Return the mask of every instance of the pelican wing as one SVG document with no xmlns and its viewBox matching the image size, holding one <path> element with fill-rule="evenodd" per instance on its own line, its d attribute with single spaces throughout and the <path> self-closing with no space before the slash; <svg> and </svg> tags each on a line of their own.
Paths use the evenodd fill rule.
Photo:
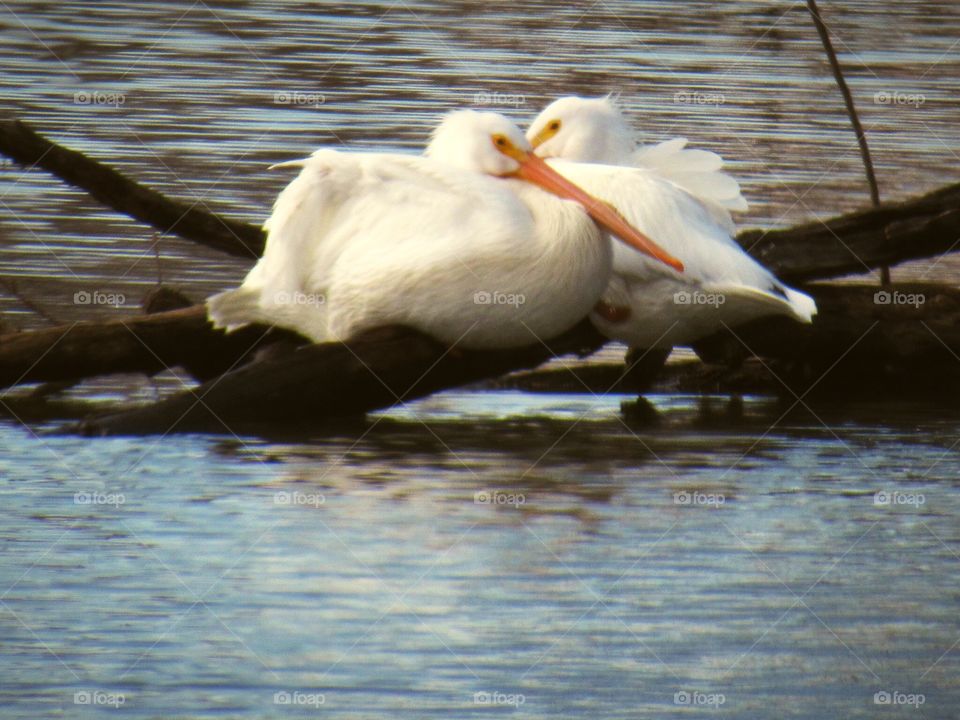
<svg viewBox="0 0 960 720">
<path fill-rule="evenodd" d="M 731 297 L 742 295 L 750 306 L 765 305 L 774 311 L 809 321 L 815 307 L 809 297 L 786 287 L 771 273 L 745 253 L 732 237 L 728 226 L 719 222 L 710 204 L 646 169 L 577 163 L 553 160 L 551 166 L 593 195 L 610 203 L 619 210 L 630 223 L 684 263 L 684 273 L 679 273 L 619 242 L 613 242 L 613 274 L 622 278 L 626 286 L 652 287 L 651 283 L 669 280 L 665 287 L 683 288 L 682 284 Z"/>
<path fill-rule="evenodd" d="M 746 211 L 748 206 L 741 193 L 739 184 L 733 177 L 722 171 L 724 161 L 718 154 L 709 151 L 687 148 L 687 138 L 677 138 L 654 145 L 640 147 L 630 158 L 634 166 L 654 172 L 661 177 L 672 182 L 710 206 L 722 223 L 732 228 L 731 211 Z"/>
</svg>

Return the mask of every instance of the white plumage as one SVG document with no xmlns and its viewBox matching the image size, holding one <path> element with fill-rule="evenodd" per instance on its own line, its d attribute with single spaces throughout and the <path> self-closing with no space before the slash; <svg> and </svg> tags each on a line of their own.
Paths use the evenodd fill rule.
<svg viewBox="0 0 960 720">
<path fill-rule="evenodd" d="M 547 166 L 530 153 L 530 147 L 516 126 L 497 114 L 465 111 L 450 114 L 437 130 L 425 157 L 318 150 L 310 158 L 281 165 L 300 169 L 299 175 L 282 191 L 265 226 L 269 234 L 264 254 L 240 287 L 209 298 L 208 314 L 216 326 L 231 329 L 256 321 L 292 329 L 317 342 L 346 339 L 364 329 L 391 324 L 409 325 L 448 343 L 471 348 L 523 346 L 557 335 L 588 315 L 610 278 L 611 244 L 578 203 L 562 199 L 523 180 L 505 177 L 532 172 L 552 174 Z"/>
<path fill-rule="evenodd" d="M 591 194 L 614 205 L 629 222 L 683 262 L 685 270 L 681 275 L 614 242 L 612 278 L 602 298 L 602 305 L 630 312 L 594 312 L 590 318 L 605 335 L 641 348 L 686 345 L 721 328 L 766 315 L 781 314 L 809 323 L 817 309 L 811 297 L 787 287 L 741 249 L 732 237 L 734 226 L 729 211 L 746 209 L 737 182 L 722 172 L 722 158 L 711 152 L 686 149 L 682 138 L 639 150 L 621 113 L 608 98 L 588 99 L 571 97 L 555 101 L 538 116 L 527 133 L 538 155 L 552 159 L 549 164 Z"/>
</svg>

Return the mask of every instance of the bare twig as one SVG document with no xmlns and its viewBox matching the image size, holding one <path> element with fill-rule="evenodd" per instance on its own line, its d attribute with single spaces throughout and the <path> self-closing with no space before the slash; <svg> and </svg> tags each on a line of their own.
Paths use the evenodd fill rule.
<svg viewBox="0 0 960 720">
<path fill-rule="evenodd" d="M 35 302 L 21 291 L 18 283 L 14 278 L 8 277 L 0 277 L 0 286 L 19 301 L 21 305 L 53 325 L 59 325 L 61 321 Z"/>
<path fill-rule="evenodd" d="M 157 276 L 157 286 L 164 286 L 160 251 L 159 247 L 161 239 L 160 233 L 154 232 L 151 244 L 155 259 Z"/>
<path fill-rule="evenodd" d="M 821 15 L 815 0 L 807 0 L 807 5 L 829 60 L 834 77 L 843 96 L 847 111 L 856 134 L 870 190 L 872 204 L 875 208 L 880 205 L 880 194 L 866 136 L 859 118 L 852 95 L 846 82 L 842 70 L 831 41 L 828 29 Z M 881 269 L 881 281 L 883 285 L 890 285 L 890 270 L 888 265 L 883 265 Z"/>
</svg>

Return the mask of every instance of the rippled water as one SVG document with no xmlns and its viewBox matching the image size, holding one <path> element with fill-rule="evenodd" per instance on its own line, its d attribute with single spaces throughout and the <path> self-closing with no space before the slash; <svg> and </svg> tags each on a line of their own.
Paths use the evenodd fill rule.
<svg viewBox="0 0 960 720">
<path fill-rule="evenodd" d="M 789 408 L 763 399 L 654 397 L 662 422 L 652 430 L 623 419 L 618 397 L 452 392 L 342 428 L 340 434 L 268 440 L 232 436 L 81 440 L 10 422 L 0 427 L 0 696 L 6 716 L 206 716 L 467 717 L 509 712 L 522 717 L 661 717 L 711 713 L 723 717 L 951 717 L 960 703 L 958 684 L 958 417 L 951 407 Z M 285 179 L 264 169 L 323 144 L 418 149 L 442 110 L 483 101 L 525 122 L 558 94 L 617 92 L 649 142 L 680 135 L 728 157 L 752 205 L 746 224 L 788 224 L 859 207 L 868 202 L 856 145 L 803 4 L 770 2 L 430 3 L 7 3 L 0 5 L 1 106 L 58 141 L 101 158 L 155 188 L 252 222 L 261 222 Z M 165 237 L 155 258 L 152 233 L 39 172 L 0 166 L 0 272 L 4 320 L 26 327 L 128 311 L 158 276 L 198 297 L 236 282 L 250 264 Z M 872 142 L 884 197 L 905 197 L 957 179 L 960 6 L 947 2 L 872 3 L 822 2 Z M 122 292 L 128 300 L 118 309 L 73 305 L 73 293 L 87 289 Z M 895 274 L 953 279 L 954 263 L 922 262 Z M 874 704 L 877 692 L 902 693 L 890 707 Z M 151 394 L 133 380 L 118 392 Z"/>
<path fill-rule="evenodd" d="M 618 398 L 451 393 L 370 420 L 340 436 L 286 442 L 231 438 L 173 437 L 142 442 L 54 437 L 32 440 L 22 431 L 4 431 L 2 606 L 4 699 L 26 714 L 81 713 L 74 692 L 122 694 L 125 713 L 145 717 L 219 712 L 227 716 L 286 717 L 291 708 L 274 703 L 275 692 L 298 692 L 335 717 L 460 717 L 488 715 L 475 692 L 518 704 L 523 717 L 661 717 L 688 714 L 676 692 L 718 702 L 723 717 L 876 717 L 875 692 L 924 694 L 923 717 L 947 717 L 960 699 L 956 681 L 958 518 L 957 418 L 938 420 L 904 409 L 882 427 L 875 424 L 876 408 L 863 408 L 862 415 L 792 414 L 768 431 L 783 409 L 769 401 L 749 399 L 733 415 L 725 400 L 658 399 L 665 424 L 651 432 L 619 420 Z M 888 491 L 894 503 L 877 505 L 876 491 Z"/>
</svg>

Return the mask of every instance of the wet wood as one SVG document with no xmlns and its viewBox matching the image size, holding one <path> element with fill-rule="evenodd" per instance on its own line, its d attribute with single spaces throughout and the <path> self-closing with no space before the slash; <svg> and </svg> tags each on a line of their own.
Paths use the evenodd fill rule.
<svg viewBox="0 0 960 720">
<path fill-rule="evenodd" d="M 41 330 L 0 335 L 0 387 L 41 382 L 73 382 L 102 375 L 133 372 L 151 374 L 175 367 L 182 367 L 199 379 L 214 377 L 237 365 L 263 345 L 284 338 L 288 340 L 295 335 L 261 327 L 250 327 L 229 335 L 213 329 L 209 323 L 203 305 L 188 308 L 109 321 L 85 321 Z"/>
<path fill-rule="evenodd" d="M 230 432 L 260 432 L 272 428 L 294 428 L 304 431 L 322 427 L 325 423 L 421 397 L 437 391 L 496 376 L 517 369 L 535 367 L 554 356 L 573 352 L 590 353 L 605 341 L 586 321 L 554 341 L 514 350 L 467 352 L 449 348 L 414 330 L 398 327 L 380 328 L 361 335 L 347 343 L 312 344 L 233 370 L 194 389 L 145 407 L 89 419 L 76 428 L 87 434 L 148 434 L 195 431 Z"/>
<path fill-rule="evenodd" d="M 594 365 L 517 373 L 491 382 L 486 386 L 544 392 L 634 393 L 639 392 L 750 393 L 823 396 L 828 395 L 837 398 L 891 396 L 956 396 L 960 391 L 960 289 L 944 285 L 915 283 L 881 289 L 867 285 L 816 284 L 805 288 L 815 297 L 820 311 L 812 325 L 802 325 L 786 318 L 766 318 L 720 332 L 697 343 L 696 349 L 705 362 L 669 363 L 653 382 L 647 375 L 633 376 L 620 364 Z"/>
<path fill-rule="evenodd" d="M 229 219 L 201 208 L 196 203 L 171 199 L 130 179 L 112 168 L 77 151 L 71 150 L 51 141 L 32 130 L 26 123 L 13 119 L 0 121 L 0 152 L 27 168 L 41 167 L 71 185 L 87 192 L 94 198 L 105 205 L 155 228 L 233 255 L 254 259 L 262 253 L 265 239 L 260 227 Z"/>
<path fill-rule="evenodd" d="M 155 372 L 174 365 L 186 366 L 198 377 L 212 378 L 198 388 L 149 406 L 93 418 L 82 425 L 83 431 L 96 434 L 189 431 L 262 430 L 267 426 L 307 429 L 445 389 L 482 381 L 489 387 L 558 392 L 759 392 L 785 395 L 828 394 L 838 398 L 882 393 L 955 393 L 960 391 L 960 290 L 946 286 L 911 284 L 880 290 L 867 285 L 814 285 L 809 288 L 822 310 L 811 327 L 783 318 L 768 318 L 716 334 L 697 345 L 701 355 L 719 364 L 686 363 L 682 369 L 672 364 L 651 386 L 649 376 L 627 372 L 623 365 L 516 373 L 567 352 L 591 353 L 605 342 L 586 322 L 550 344 L 508 351 L 471 352 L 447 348 L 420 333 L 405 328 L 380 328 L 350 342 L 293 347 L 292 336 L 254 327 L 230 335 L 211 329 L 200 306 L 104 323 L 80 323 L 68 327 L 0 337 L 0 378 L 6 383 L 69 381 L 100 372 Z M 751 353 L 764 357 L 731 367 L 726 362 Z M 277 348 L 270 357 L 244 364 L 270 347 Z"/>
<path fill-rule="evenodd" d="M 177 431 L 262 431 L 264 427 L 321 427 L 325 422 L 410 400 L 441 390 L 487 379 L 486 387 L 558 392 L 634 392 L 645 389 L 648 378 L 626 372 L 624 365 L 589 366 L 503 375 L 523 368 L 532 368 L 555 355 L 592 352 L 605 341 L 585 322 L 547 347 L 540 345 L 519 350 L 478 352 L 450 351 L 424 335 L 402 328 L 386 328 L 368 333 L 347 344 L 310 345 L 227 373 L 190 392 L 182 393 L 158 404 L 90 420 L 82 426 L 86 433 L 151 433 Z M 810 327 L 782 318 L 769 318 L 726 331 L 703 341 L 700 351 L 709 358 L 723 360 L 738 356 L 728 346 L 764 357 L 733 366 L 692 363 L 670 366 L 650 388 L 653 392 L 770 393 L 788 398 L 827 396 L 835 398 L 944 394 L 960 392 L 960 289 L 930 284 L 912 284 L 880 291 L 867 285 L 818 285 L 810 288 L 823 310 Z"/>
<path fill-rule="evenodd" d="M 879 206 L 840 216 L 824 222 L 816 221 L 783 230 L 749 230 L 739 234 L 737 240 L 751 255 L 788 283 L 798 283 L 862 273 L 878 267 L 955 251 L 960 240 L 960 184 L 954 184 L 919 197 L 896 203 L 884 203 Z"/>
</svg>

